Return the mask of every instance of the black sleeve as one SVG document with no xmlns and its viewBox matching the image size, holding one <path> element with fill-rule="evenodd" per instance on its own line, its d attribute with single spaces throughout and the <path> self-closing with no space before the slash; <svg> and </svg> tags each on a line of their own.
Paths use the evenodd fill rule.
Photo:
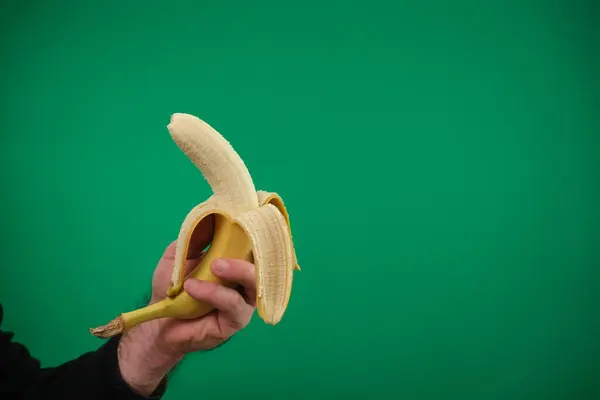
<svg viewBox="0 0 600 400">
<path fill-rule="evenodd" d="M 160 399 L 164 393 L 166 384 L 165 379 L 150 397 L 145 397 L 133 392 L 122 378 L 118 366 L 117 352 L 119 337 L 112 337 L 98 349 L 94 351 L 86 353 L 75 359 L 53 368 L 41 368 L 40 362 L 31 355 L 25 346 L 13 341 L 13 333 L 0 331 L 0 399 L 6 400 L 19 399 L 23 400 L 38 399 L 45 399 L 130 400 L 137 400 Z M 3 317 L 2 307 L 0 303 L 0 325 Z"/>
</svg>

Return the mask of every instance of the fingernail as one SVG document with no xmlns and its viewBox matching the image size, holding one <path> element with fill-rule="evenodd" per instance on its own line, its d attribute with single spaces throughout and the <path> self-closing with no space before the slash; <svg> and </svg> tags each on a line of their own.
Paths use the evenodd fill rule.
<svg viewBox="0 0 600 400">
<path fill-rule="evenodd" d="M 229 264 L 227 261 L 220 259 L 218 259 L 213 262 L 213 271 L 217 273 L 222 273 L 226 271 L 229 266 Z"/>
</svg>

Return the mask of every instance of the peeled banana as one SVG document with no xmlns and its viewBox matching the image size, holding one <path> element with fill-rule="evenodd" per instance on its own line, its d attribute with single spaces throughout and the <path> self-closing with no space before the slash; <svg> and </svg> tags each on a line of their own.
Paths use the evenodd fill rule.
<svg viewBox="0 0 600 400">
<path fill-rule="evenodd" d="M 181 319 L 189 319 L 201 317 L 214 309 L 210 304 L 193 299 L 183 288 L 184 280 L 190 278 L 218 282 L 225 285 L 231 285 L 211 274 L 210 263 L 217 258 L 228 258 L 243 259 L 254 263 L 256 270 L 256 299 L 258 314 L 266 323 L 274 325 L 280 321 L 287 308 L 291 292 L 294 271 L 299 269 L 292 239 L 289 216 L 282 199 L 277 193 L 257 191 L 245 164 L 226 139 L 207 123 L 192 115 L 177 113 L 172 115 L 167 128 L 172 138 L 180 149 L 200 170 L 213 190 L 213 194 L 204 202 L 193 208 L 184 219 L 177 238 L 175 260 L 170 286 L 164 300 L 139 309 L 123 313 L 105 326 L 89 329 L 96 337 L 107 338 L 122 333 L 148 321 L 166 317 Z M 188 275 L 184 276 L 189 244 L 192 234 L 199 223 L 210 215 L 215 217 L 213 239 L 203 259 Z"/>
</svg>

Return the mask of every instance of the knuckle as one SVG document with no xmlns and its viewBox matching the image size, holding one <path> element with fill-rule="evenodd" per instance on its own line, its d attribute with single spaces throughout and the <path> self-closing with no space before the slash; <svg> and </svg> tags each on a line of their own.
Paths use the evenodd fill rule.
<svg viewBox="0 0 600 400">
<path fill-rule="evenodd" d="M 253 306 L 249 306 L 249 304 L 246 308 L 245 317 L 245 324 L 244 326 L 248 325 L 250 322 L 254 313 L 255 308 Z"/>
<path fill-rule="evenodd" d="M 229 327 L 235 331 L 239 331 L 245 328 L 249 323 L 251 319 L 253 313 L 253 309 L 251 307 L 245 306 L 243 310 L 233 318 L 229 322 Z"/>
<path fill-rule="evenodd" d="M 228 305 L 230 309 L 236 313 L 240 312 L 245 302 L 241 295 L 237 292 L 233 292 L 228 301 Z"/>
<path fill-rule="evenodd" d="M 248 306 L 247 309 L 247 310 L 244 315 L 244 319 L 243 328 L 245 328 L 250 322 L 252 318 L 254 312 L 254 308 L 252 306 Z"/>
<path fill-rule="evenodd" d="M 228 324 L 231 329 L 235 331 L 238 331 L 244 328 L 243 321 L 241 320 L 235 319 L 231 319 Z"/>
</svg>

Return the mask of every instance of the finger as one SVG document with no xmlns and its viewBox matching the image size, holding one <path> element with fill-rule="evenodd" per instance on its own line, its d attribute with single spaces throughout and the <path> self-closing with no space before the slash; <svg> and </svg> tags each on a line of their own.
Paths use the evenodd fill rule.
<svg viewBox="0 0 600 400">
<path fill-rule="evenodd" d="M 247 304 L 240 293 L 235 290 L 217 283 L 208 281 L 202 281 L 195 279 L 187 279 L 184 284 L 186 292 L 193 298 L 198 301 L 204 301 L 210 304 L 224 316 L 226 317 L 232 327 L 239 329 L 245 327 L 248 323 L 254 310 L 254 308 Z"/>
<path fill-rule="evenodd" d="M 175 259 L 176 247 L 177 242 L 176 241 L 172 241 L 167 247 L 163 253 L 162 258 L 161 256 L 161 261 L 166 260 L 171 261 Z"/>
<path fill-rule="evenodd" d="M 256 304 L 256 272 L 255 265 L 247 261 L 238 259 L 217 259 L 212 262 L 211 269 L 215 275 L 227 281 L 241 285 L 244 289 L 245 299 L 253 308 Z"/>
</svg>

